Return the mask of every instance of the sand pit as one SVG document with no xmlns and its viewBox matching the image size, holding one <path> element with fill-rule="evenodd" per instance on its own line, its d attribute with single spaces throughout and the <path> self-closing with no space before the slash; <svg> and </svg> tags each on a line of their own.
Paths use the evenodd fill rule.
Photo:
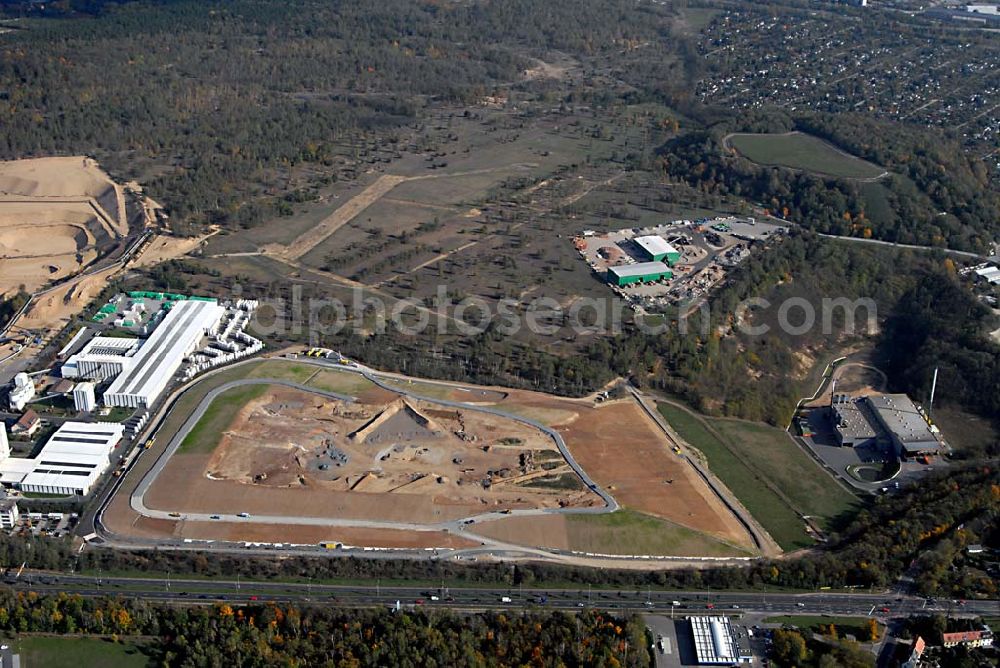
<svg viewBox="0 0 1000 668">
<path fill-rule="evenodd" d="M 287 387 L 269 386 L 264 394 L 244 404 L 217 441 L 181 450 L 171 458 L 144 498 L 148 508 L 167 511 L 304 515 L 308 516 L 430 523 L 455 519 L 493 510 L 600 506 L 602 501 L 575 478 L 547 435 L 527 425 L 473 411 L 446 410 L 429 402 L 403 400 L 394 394 L 386 404 L 350 404 Z"/>
<path fill-rule="evenodd" d="M 17 325 L 19 329 L 57 331 L 70 322 L 73 317 L 102 290 L 111 276 L 118 271 L 116 267 L 101 272 L 73 279 L 53 290 L 45 293 L 34 300 L 26 313 L 18 320 Z"/>
<path fill-rule="evenodd" d="M 76 274 L 96 259 L 101 251 L 129 233 L 129 216 L 122 188 L 116 184 L 90 159 L 82 157 L 62 157 L 0 162 L 0 266 L 0 295 L 8 294 L 22 286 L 31 293 L 52 281 Z"/>
<path fill-rule="evenodd" d="M 132 267 L 141 268 L 154 266 L 163 262 L 185 256 L 199 248 L 211 237 L 218 233 L 219 229 L 217 228 L 207 234 L 195 237 L 178 237 L 161 234 L 155 235 L 148 243 L 140 255 L 133 263 Z"/>
</svg>

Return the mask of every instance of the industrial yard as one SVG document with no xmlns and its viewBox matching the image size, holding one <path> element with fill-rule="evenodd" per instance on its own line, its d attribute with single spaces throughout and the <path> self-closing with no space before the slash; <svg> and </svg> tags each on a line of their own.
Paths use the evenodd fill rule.
<svg viewBox="0 0 1000 668">
<path fill-rule="evenodd" d="M 725 216 L 713 219 L 679 220 L 647 228 L 631 228 L 600 234 L 588 230 L 573 240 L 574 246 L 596 276 L 607 282 L 611 288 L 637 311 L 661 311 L 669 306 L 692 302 L 702 298 L 725 277 L 727 269 L 740 263 L 750 256 L 752 249 L 780 236 L 785 231 L 782 226 L 748 217 Z"/>
</svg>

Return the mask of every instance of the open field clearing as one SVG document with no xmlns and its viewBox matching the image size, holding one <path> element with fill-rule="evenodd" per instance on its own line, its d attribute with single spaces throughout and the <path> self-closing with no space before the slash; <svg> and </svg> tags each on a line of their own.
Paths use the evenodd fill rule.
<svg viewBox="0 0 1000 668">
<path fill-rule="evenodd" d="M 715 419 L 701 418 L 677 406 L 664 402 L 659 404 L 660 411 L 681 436 L 707 457 L 709 466 L 730 488 L 751 512 L 786 549 L 802 546 L 803 521 L 798 515 L 809 516 L 821 529 L 830 530 L 839 518 L 851 516 L 859 509 L 859 500 L 810 458 L 783 430 L 762 424 L 732 419 Z M 860 366 L 856 372 L 858 383 L 868 379 Z"/>
<path fill-rule="evenodd" d="M 737 459 L 727 445 L 712 433 L 693 415 L 668 403 L 659 403 L 658 408 L 671 427 L 689 444 L 703 453 L 712 472 L 730 489 L 753 516 L 786 551 L 811 546 L 813 542 L 805 530 L 803 521 L 785 501 L 762 481 L 759 475 Z M 836 484 L 831 480 L 830 485 Z"/>
<path fill-rule="evenodd" d="M 709 557 L 738 557 L 751 556 L 750 552 L 714 539 L 707 535 L 643 513 L 625 509 L 614 513 L 602 515 L 575 515 L 536 517 L 517 517 L 480 524 L 476 528 L 477 533 L 500 540 L 519 544 L 602 554 Z"/>
<path fill-rule="evenodd" d="M 289 387 L 264 384 L 233 388 L 218 396 L 143 497 L 146 507 L 165 512 L 306 516 L 430 525 L 501 509 L 596 507 L 602 502 L 576 477 L 548 435 L 532 427 L 497 416 L 408 398 L 378 387 L 359 375 L 282 358 L 273 358 L 225 370 L 197 384 L 180 398 L 159 429 L 156 449 L 163 447 L 210 390 L 242 378 L 277 378 L 359 398 L 352 404 Z M 580 516 L 506 517 L 483 524 L 488 536 L 526 546 L 538 545 L 612 554 L 636 553 L 675 556 L 743 556 L 751 554 L 752 541 L 691 467 L 667 449 L 664 437 L 630 400 L 601 406 L 522 390 L 446 384 L 398 378 L 395 385 L 428 397 L 482 403 L 556 426 L 580 465 L 629 509 L 607 520 Z M 351 528 L 242 522 L 152 519 L 135 514 L 123 489 L 112 502 L 104 519 L 112 530 L 134 535 L 273 542 L 336 542 L 383 547 L 450 547 L 466 541 L 438 531 L 412 531 L 387 527 Z M 145 459 L 131 475 L 138 481 L 154 459 Z"/>
<path fill-rule="evenodd" d="M 850 155 L 816 137 L 801 133 L 779 134 L 733 134 L 728 139 L 728 143 L 747 158 L 760 164 L 784 167 L 832 176 L 855 179 L 874 179 L 883 174 L 885 170 L 878 166 Z"/>
<path fill-rule="evenodd" d="M 47 668 L 79 668 L 83 666 L 115 666 L 121 668 L 141 668 L 152 665 L 152 657 L 144 654 L 141 647 L 126 640 L 120 643 L 102 639 L 38 636 L 25 636 L 18 639 L 5 641 L 21 656 L 22 666 L 43 666 Z"/>
<path fill-rule="evenodd" d="M 362 376 L 354 373 L 325 369 L 317 370 L 313 368 L 313 373 L 305 384 L 323 391 L 334 392 L 358 397 L 364 401 L 366 394 L 378 390 L 377 386 Z"/>
<path fill-rule="evenodd" d="M 756 472 L 764 476 L 780 490 L 800 512 L 813 518 L 824 528 L 829 528 L 832 521 L 840 515 L 853 515 L 859 508 L 858 500 L 792 441 L 783 430 L 766 425 L 734 420 L 719 419 L 711 423 L 723 435 L 728 446 L 748 460 Z"/>
<path fill-rule="evenodd" d="M 664 438 L 652 421 L 632 401 L 623 401 L 580 412 L 580 417 L 567 426 L 557 427 L 581 466 L 600 484 L 609 490 L 621 504 L 636 511 L 642 512 L 750 549 L 752 545 L 750 536 L 689 465 L 669 450 Z"/>
<path fill-rule="evenodd" d="M 73 275 L 91 263 L 118 239 L 128 235 L 130 223 L 122 188 L 109 179 L 93 160 L 81 157 L 20 160 L 0 163 L 0 260 L 4 269 L 0 274 L 0 295 L 7 294 L 23 285 L 27 291 L 34 291 L 51 281 Z"/>
</svg>

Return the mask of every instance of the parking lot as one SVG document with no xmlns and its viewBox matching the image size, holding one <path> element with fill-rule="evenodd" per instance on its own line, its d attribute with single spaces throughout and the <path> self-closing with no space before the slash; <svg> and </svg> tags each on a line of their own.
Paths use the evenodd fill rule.
<svg viewBox="0 0 1000 668">
<path fill-rule="evenodd" d="M 850 447 L 842 447 L 838 445 L 833 426 L 826 407 L 818 407 L 807 412 L 804 416 L 811 431 L 811 435 L 799 434 L 798 437 L 804 445 L 822 461 L 825 466 L 854 487 L 863 491 L 874 493 L 891 490 L 918 479 L 939 468 L 948 466 L 948 462 L 940 457 L 932 459 L 930 465 L 915 461 L 906 461 L 900 462 L 899 472 L 885 480 L 866 482 L 850 472 L 853 468 L 867 465 L 876 466 L 896 461 L 895 453 L 887 443 L 872 446 Z"/>
</svg>

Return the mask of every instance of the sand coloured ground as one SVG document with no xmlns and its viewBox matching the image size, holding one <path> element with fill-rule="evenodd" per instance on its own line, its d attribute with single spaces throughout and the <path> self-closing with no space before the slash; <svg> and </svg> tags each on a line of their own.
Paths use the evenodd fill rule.
<svg viewBox="0 0 1000 668">
<path fill-rule="evenodd" d="M 151 267 L 166 261 L 182 257 L 201 247 L 206 240 L 218 233 L 218 228 L 211 232 L 197 237 L 178 237 L 160 234 L 153 236 L 132 266 L 139 268 Z"/>
<path fill-rule="evenodd" d="M 80 156 L 0 162 L 0 295 L 8 294 L 22 287 L 31 293 L 52 281 L 75 275 L 98 257 L 99 251 L 128 234 L 129 223 L 123 190 L 104 173 L 93 160 Z"/>
<path fill-rule="evenodd" d="M 276 386 L 242 407 L 211 452 L 184 450 L 174 454 L 147 493 L 144 502 L 149 509 L 193 513 L 241 513 L 362 519 L 416 523 L 442 522 L 494 510 L 600 506 L 598 496 L 583 488 L 571 490 L 538 486 L 537 478 L 572 473 L 546 434 L 528 425 L 473 411 L 446 410 L 428 402 L 406 401 L 389 392 L 389 402 L 379 405 L 348 404 L 303 391 Z M 346 455 L 346 461 L 330 459 L 333 449 Z"/>
<path fill-rule="evenodd" d="M 662 435 L 644 412 L 632 401 L 620 401 L 581 411 L 580 417 L 569 426 L 557 427 L 577 461 L 597 483 L 607 488 L 622 505 L 719 538 L 731 543 L 752 548 L 752 540 L 745 530 L 696 473 L 684 460 L 669 450 Z"/>
</svg>

